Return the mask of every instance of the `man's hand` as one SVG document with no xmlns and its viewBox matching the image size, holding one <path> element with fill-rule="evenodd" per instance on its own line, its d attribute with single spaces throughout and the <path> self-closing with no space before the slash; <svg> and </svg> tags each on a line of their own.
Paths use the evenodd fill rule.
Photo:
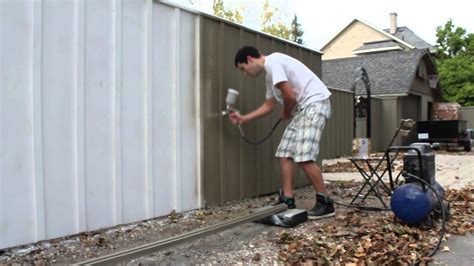
<svg viewBox="0 0 474 266">
<path fill-rule="evenodd" d="M 272 112 L 275 106 L 276 102 L 275 98 L 270 98 L 265 101 L 262 105 L 255 110 L 251 112 L 244 115 L 242 115 L 238 112 L 232 112 L 228 115 L 230 120 L 234 125 L 241 124 L 251 121 L 264 116 L 267 115 Z"/>
<path fill-rule="evenodd" d="M 232 124 L 236 125 L 238 124 L 242 124 L 244 121 L 243 117 L 240 113 L 236 112 L 233 112 L 229 114 L 229 118 L 232 123 Z"/>
<path fill-rule="evenodd" d="M 296 104 L 296 97 L 294 92 L 293 89 L 288 81 L 283 81 L 277 84 L 276 83 L 277 90 L 278 89 L 282 92 L 283 104 L 284 102 L 282 118 L 283 120 L 290 119 L 292 116 L 292 111 Z"/>
</svg>

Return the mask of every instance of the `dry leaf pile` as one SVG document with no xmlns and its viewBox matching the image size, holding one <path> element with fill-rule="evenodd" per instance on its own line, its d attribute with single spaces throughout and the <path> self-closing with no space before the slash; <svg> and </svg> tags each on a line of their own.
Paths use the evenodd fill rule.
<svg viewBox="0 0 474 266">
<path fill-rule="evenodd" d="M 278 252 L 278 260 L 289 263 L 345 264 L 369 265 L 390 264 L 396 263 L 401 264 L 427 263 L 433 260 L 426 256 L 436 245 L 439 239 L 441 225 L 438 220 L 430 231 L 419 227 L 405 225 L 396 220 L 391 212 L 371 212 L 351 210 L 344 214 L 338 214 L 334 220 L 328 220 L 312 226 L 314 230 L 304 230 L 311 233 L 301 234 L 288 230 L 281 232 L 274 241 L 281 248 Z M 474 233 L 473 215 L 474 211 L 474 187 L 458 190 L 447 190 L 446 199 L 451 203 L 451 218 L 446 225 L 446 238 L 450 234 L 463 235 L 467 233 Z M 441 246 L 442 250 L 449 251 L 449 247 Z"/>
<path fill-rule="evenodd" d="M 459 190 L 447 190 L 446 193 L 445 198 L 450 204 L 450 210 L 451 216 L 447 228 L 447 232 L 451 234 L 458 235 L 464 235 L 467 233 L 474 233 L 474 187 L 470 186 Z"/>
</svg>

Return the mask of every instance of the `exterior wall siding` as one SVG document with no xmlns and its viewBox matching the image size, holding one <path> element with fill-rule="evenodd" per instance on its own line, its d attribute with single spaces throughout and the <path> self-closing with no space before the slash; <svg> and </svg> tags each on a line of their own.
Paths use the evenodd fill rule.
<svg viewBox="0 0 474 266">
<path fill-rule="evenodd" d="M 423 99 L 419 96 L 414 95 L 410 94 L 410 95 L 404 97 L 400 97 L 400 99 L 399 99 L 402 103 L 403 108 L 401 109 L 402 119 L 412 119 L 415 121 L 421 120 L 420 119 L 419 115 L 421 114 L 421 99 Z"/>
<path fill-rule="evenodd" d="M 465 120 L 467 121 L 466 126 L 467 128 L 474 129 L 474 107 L 463 107 L 459 108 L 459 116 L 461 120 Z"/>
<path fill-rule="evenodd" d="M 429 112 L 432 112 L 429 109 L 429 103 L 434 103 L 435 101 L 433 97 L 435 93 L 434 89 L 429 87 L 427 67 L 427 61 L 428 59 L 426 55 L 420 62 L 416 73 L 413 78 L 411 88 L 411 93 L 413 94 L 407 97 L 412 97 L 415 95 L 420 97 L 419 103 L 418 117 L 410 117 L 416 120 L 427 120 L 429 116 Z M 404 103 L 404 105 L 408 103 Z"/>
<path fill-rule="evenodd" d="M 366 25 L 357 21 L 351 25 L 347 28 L 328 45 L 324 49 L 323 61 L 324 60 L 352 57 L 356 56 L 353 51 L 363 45 L 363 43 L 374 41 L 378 41 L 390 39 L 388 37 L 378 32 Z"/>
<path fill-rule="evenodd" d="M 381 121 L 383 121 L 383 124 L 379 124 L 381 132 L 382 139 L 380 144 L 384 151 L 388 147 L 398 125 L 401 118 L 400 109 L 400 100 L 396 97 L 392 98 L 386 98 L 382 100 L 381 115 Z M 394 145 L 400 145 L 400 141 L 395 141 Z"/>
</svg>

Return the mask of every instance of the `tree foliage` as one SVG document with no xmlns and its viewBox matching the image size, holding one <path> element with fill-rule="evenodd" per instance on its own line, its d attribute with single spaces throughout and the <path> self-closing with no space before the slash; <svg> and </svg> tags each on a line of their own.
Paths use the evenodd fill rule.
<svg viewBox="0 0 474 266">
<path fill-rule="evenodd" d="M 282 16 L 278 9 L 270 7 L 268 0 L 263 1 L 263 10 L 260 17 L 261 25 L 261 31 L 271 34 L 275 36 L 301 44 L 303 44 L 303 40 L 302 37 L 304 33 L 298 20 L 296 14 L 290 26 L 283 22 Z M 225 7 L 224 0 L 213 0 L 213 11 L 215 15 L 230 21 L 242 24 L 244 19 L 243 15 L 244 8 L 234 9 L 233 10 Z"/>
<path fill-rule="evenodd" d="M 440 77 L 440 81 L 444 99 L 448 101 L 457 102 L 464 106 L 474 106 L 474 34 L 470 33 L 466 35 L 466 30 L 453 24 L 452 20 L 448 20 L 444 27 L 437 27 L 437 39 L 438 51 L 436 57 L 436 63 Z"/>
<path fill-rule="evenodd" d="M 224 4 L 223 0 L 214 0 L 213 5 L 213 9 L 214 15 L 236 23 L 242 24 L 243 20 L 242 11 L 243 13 L 243 8 L 232 10 L 224 8 Z"/>
<path fill-rule="evenodd" d="M 295 42 L 299 44 L 304 44 L 302 37 L 304 33 L 305 32 L 301 29 L 301 25 L 302 24 L 298 23 L 298 19 L 295 13 L 294 18 L 291 24 L 291 34 L 290 32 L 291 41 Z"/>
<path fill-rule="evenodd" d="M 278 10 L 278 8 L 274 8 L 270 7 L 268 0 L 265 0 L 263 4 L 263 11 L 261 17 L 262 28 L 261 29 L 262 31 L 282 38 L 290 41 L 291 30 L 286 24 L 282 22 L 281 16 Z"/>
</svg>

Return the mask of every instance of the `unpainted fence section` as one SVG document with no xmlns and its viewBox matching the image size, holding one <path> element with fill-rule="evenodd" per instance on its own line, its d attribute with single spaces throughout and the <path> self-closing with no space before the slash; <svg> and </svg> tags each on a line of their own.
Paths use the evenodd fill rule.
<svg viewBox="0 0 474 266">
<path fill-rule="evenodd" d="M 202 72 L 201 87 L 201 98 L 203 119 L 202 136 L 202 169 L 204 196 L 206 203 L 213 204 L 264 194 L 278 190 L 281 186 L 279 165 L 274 153 L 286 124 L 282 123 L 267 142 L 257 146 L 251 145 L 242 140 L 237 128 L 230 123 L 227 117 L 222 117 L 220 113 L 225 107 L 225 98 L 228 88 L 233 88 L 241 92 L 238 106 L 242 113 L 251 111 L 263 103 L 265 96 L 265 86 L 263 74 L 257 78 L 245 76 L 234 67 L 234 57 L 237 50 L 244 45 L 254 45 L 264 54 L 275 52 L 282 52 L 298 58 L 316 73 L 321 76 L 321 54 L 303 47 L 273 38 L 258 32 L 246 30 L 231 23 L 202 17 L 201 46 L 201 68 Z M 331 99 L 333 110 L 333 116 L 329 122 L 323 136 L 320 160 L 350 153 L 352 110 L 352 93 L 333 90 Z M 263 137 L 268 133 L 281 114 L 281 109 L 277 109 L 273 114 L 258 121 L 253 121 L 243 125 L 244 131 L 249 138 L 256 139 Z M 295 170 L 297 176 L 295 184 L 300 185 L 307 184 L 307 179 Z"/>
</svg>

